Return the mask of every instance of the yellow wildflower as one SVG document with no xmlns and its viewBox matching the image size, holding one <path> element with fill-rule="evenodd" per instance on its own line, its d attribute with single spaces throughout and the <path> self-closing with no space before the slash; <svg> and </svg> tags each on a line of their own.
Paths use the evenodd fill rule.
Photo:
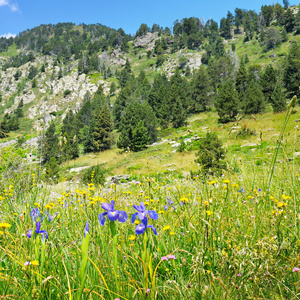
<svg viewBox="0 0 300 300">
<path fill-rule="evenodd" d="M 40 263 L 36 260 L 35 260 L 31 262 L 31 265 L 34 266 L 38 266 L 39 264 Z"/>
<path fill-rule="evenodd" d="M 223 181 L 223 183 L 228 184 L 230 183 L 230 180 L 227 179 Z"/>
<path fill-rule="evenodd" d="M 207 216 L 210 216 L 214 213 L 212 211 L 206 211 Z"/>
<path fill-rule="evenodd" d="M 163 231 L 170 230 L 172 228 L 168 225 L 164 227 L 163 226 Z"/>
<path fill-rule="evenodd" d="M 131 237 L 127 238 L 132 241 L 134 241 L 136 238 L 136 236 L 132 235 L 129 236 Z"/>
<path fill-rule="evenodd" d="M 9 228 L 12 226 L 10 224 L 6 223 L 0 223 L 0 228 L 2 229 Z"/>
</svg>

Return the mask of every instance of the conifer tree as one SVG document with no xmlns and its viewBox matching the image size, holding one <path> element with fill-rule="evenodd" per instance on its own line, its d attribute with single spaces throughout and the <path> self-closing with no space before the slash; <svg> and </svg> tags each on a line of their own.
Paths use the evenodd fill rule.
<svg viewBox="0 0 300 300">
<path fill-rule="evenodd" d="M 273 109 L 273 110 L 275 113 L 280 112 L 286 110 L 287 105 L 286 104 L 286 100 L 283 92 L 282 91 L 281 85 L 277 82 L 274 90 L 271 97 L 271 102 Z"/>
<path fill-rule="evenodd" d="M 228 81 L 224 83 L 220 91 L 216 101 L 215 106 L 219 116 L 219 122 L 222 123 L 226 123 L 232 121 L 234 121 L 236 116 L 238 113 L 239 104 L 238 101 L 238 94 L 235 89 L 234 87 L 234 83 L 230 80 L 228 80 Z"/>
<path fill-rule="evenodd" d="M 298 44 L 294 43 L 295 44 L 292 44 L 289 50 L 288 56 L 286 57 L 285 64 L 283 72 L 283 82 L 288 94 L 288 97 L 291 97 L 295 95 L 298 97 L 300 96 L 299 86 L 300 80 L 300 48 Z"/>
<path fill-rule="evenodd" d="M 244 95 L 246 91 L 247 75 L 247 71 L 244 62 L 242 61 L 240 65 L 239 69 L 237 73 L 236 80 L 236 89 L 238 93 L 240 98 L 242 98 Z"/>
<path fill-rule="evenodd" d="M 113 142 L 113 135 L 112 137 L 113 126 L 111 116 L 107 106 L 103 106 L 101 110 L 97 109 L 94 116 L 95 120 L 95 125 L 94 130 L 92 134 L 93 144 L 96 151 L 101 151 L 109 149 L 112 146 Z"/>
<path fill-rule="evenodd" d="M 59 156 L 58 137 L 56 133 L 56 127 L 54 122 L 52 121 L 49 126 L 45 133 L 42 143 L 42 147 L 41 151 L 42 157 L 42 161 L 44 164 L 48 162 L 49 162 L 52 157 L 56 159 L 57 160 Z"/>
<path fill-rule="evenodd" d="M 95 119 L 93 116 L 90 121 L 90 124 L 84 128 L 84 137 L 83 141 L 84 151 L 85 153 L 94 152 L 96 151 L 95 146 L 93 139 L 93 132 L 95 131 L 96 123 Z"/>
<path fill-rule="evenodd" d="M 265 96 L 266 101 L 270 103 L 271 102 L 271 98 L 274 91 L 277 80 L 277 75 L 275 70 L 270 63 L 266 68 L 261 78 L 261 82 L 262 90 Z"/>
<path fill-rule="evenodd" d="M 192 100 L 191 107 L 191 113 L 195 113 L 207 110 L 207 109 L 211 103 L 211 97 L 212 87 L 211 82 L 206 69 L 205 67 L 201 65 L 194 77 L 192 84 L 191 97 L 191 102 Z"/>
<path fill-rule="evenodd" d="M 127 59 L 124 67 L 121 71 L 119 77 L 119 82 L 121 87 L 124 87 L 129 79 L 131 74 L 131 67 L 128 59 Z"/>
<path fill-rule="evenodd" d="M 250 80 L 250 82 L 248 82 L 244 99 L 243 108 L 243 112 L 246 114 L 254 114 L 261 113 L 265 107 L 265 102 L 264 95 L 261 89 L 261 86 L 254 80 Z"/>
<path fill-rule="evenodd" d="M 149 141 L 148 131 L 146 127 L 144 125 L 143 120 L 139 121 L 135 128 L 133 129 L 132 134 L 132 151 L 136 152 L 145 149 Z"/>
<path fill-rule="evenodd" d="M 58 165 L 55 157 L 51 157 L 49 161 L 45 164 L 45 178 L 49 180 L 50 179 L 55 183 L 57 183 L 59 178 L 59 165 Z"/>
<path fill-rule="evenodd" d="M 174 128 L 178 128 L 183 126 L 187 123 L 186 122 L 187 115 L 182 105 L 180 98 L 176 98 L 176 100 L 172 108 L 172 116 L 171 118 L 172 124 Z"/>
<path fill-rule="evenodd" d="M 23 100 L 22 98 L 18 105 L 16 110 L 15 113 L 18 118 L 22 118 L 24 116 L 22 107 L 24 106 L 23 104 Z"/>
</svg>

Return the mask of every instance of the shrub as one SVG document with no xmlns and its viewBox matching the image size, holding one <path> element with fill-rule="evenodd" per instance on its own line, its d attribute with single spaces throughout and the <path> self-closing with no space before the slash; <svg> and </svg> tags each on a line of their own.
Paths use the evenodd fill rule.
<svg viewBox="0 0 300 300">
<path fill-rule="evenodd" d="M 196 162 L 200 164 L 204 173 L 207 174 L 220 174 L 223 168 L 225 170 L 225 165 L 224 161 L 225 155 L 225 151 L 222 145 L 222 143 L 217 136 L 216 133 L 212 133 L 208 132 L 204 138 L 200 141 L 199 148 L 199 152 L 197 153 L 197 157 Z"/>
<path fill-rule="evenodd" d="M 105 182 L 105 171 L 102 167 L 102 165 L 97 165 L 89 168 L 83 173 L 81 180 L 84 184 L 88 184 L 91 183 L 103 185 Z"/>
<path fill-rule="evenodd" d="M 64 91 L 63 94 L 64 97 L 68 96 L 70 93 L 71 95 L 71 91 L 67 89 L 67 90 Z"/>
</svg>

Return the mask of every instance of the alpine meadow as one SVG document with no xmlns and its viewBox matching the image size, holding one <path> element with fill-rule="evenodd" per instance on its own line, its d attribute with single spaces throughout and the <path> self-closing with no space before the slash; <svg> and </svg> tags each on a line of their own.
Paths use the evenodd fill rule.
<svg viewBox="0 0 300 300">
<path fill-rule="evenodd" d="M 253 299 L 300 300 L 300 107 L 300 7 L 283 0 L 283 4 L 262 5 L 259 12 L 237 8 L 222 18 L 219 22 L 191 17 L 174 21 L 172 28 L 142 23 L 134 35 L 99 24 L 58 23 L 38 26 L 24 31 L 15 36 L 0 38 L 0 299 L 101 299 L 108 300 Z"/>
</svg>

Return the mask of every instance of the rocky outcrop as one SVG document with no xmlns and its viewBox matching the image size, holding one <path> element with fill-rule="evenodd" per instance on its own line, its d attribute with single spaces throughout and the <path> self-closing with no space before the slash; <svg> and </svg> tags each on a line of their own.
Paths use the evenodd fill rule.
<svg viewBox="0 0 300 300">
<path fill-rule="evenodd" d="M 140 48 L 144 48 L 146 47 L 153 42 L 156 37 L 157 39 L 157 33 L 151 33 L 149 32 L 143 36 L 139 37 L 137 37 L 134 43 L 134 46 Z"/>
</svg>

